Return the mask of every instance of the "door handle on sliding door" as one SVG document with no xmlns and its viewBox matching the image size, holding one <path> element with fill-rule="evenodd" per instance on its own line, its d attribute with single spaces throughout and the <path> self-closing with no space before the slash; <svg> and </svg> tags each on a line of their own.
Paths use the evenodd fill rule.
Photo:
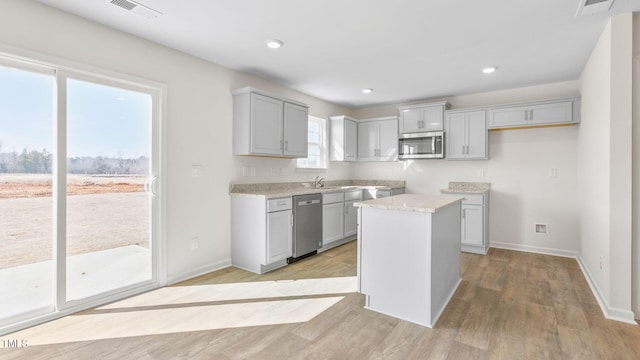
<svg viewBox="0 0 640 360">
<path fill-rule="evenodd" d="M 144 191 L 149 193 L 153 196 L 157 196 L 157 191 L 155 187 L 157 182 L 157 176 L 153 176 L 153 177 L 147 179 L 144 184 Z"/>
</svg>

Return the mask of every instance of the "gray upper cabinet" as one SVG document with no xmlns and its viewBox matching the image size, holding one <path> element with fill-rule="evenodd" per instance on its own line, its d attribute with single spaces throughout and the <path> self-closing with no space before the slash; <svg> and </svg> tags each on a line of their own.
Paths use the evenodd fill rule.
<svg viewBox="0 0 640 360">
<path fill-rule="evenodd" d="M 398 120 L 396 116 L 364 120 L 357 123 L 358 149 L 358 161 L 396 161 L 398 158 Z"/>
<path fill-rule="evenodd" d="M 522 127 L 529 127 L 555 125 L 568 125 L 578 123 L 580 119 L 580 98 L 572 98 L 570 99 L 564 99 L 522 104 L 514 104 L 491 107 L 488 111 L 488 128 L 493 129 Z"/>
<path fill-rule="evenodd" d="M 343 115 L 338 116 L 330 116 L 330 161 L 357 161 L 358 157 L 358 149 L 357 120 Z"/>
<path fill-rule="evenodd" d="M 282 99 L 257 89 L 246 87 L 232 92 L 233 96 L 233 155 L 279 156 L 284 157 L 307 157 L 308 121 L 308 106 L 290 99 Z"/>
<path fill-rule="evenodd" d="M 399 107 L 399 133 L 402 134 L 426 132 L 443 130 L 444 112 L 451 106 L 447 101 Z"/>
<path fill-rule="evenodd" d="M 486 123 L 486 111 L 482 110 L 475 111 L 450 111 L 446 113 L 445 132 L 445 156 L 447 160 L 467 160 L 488 159 L 488 133 Z"/>
<path fill-rule="evenodd" d="M 284 127 L 284 136 L 283 155 L 293 157 L 307 158 L 308 152 L 308 107 L 299 105 L 288 102 L 284 102 L 284 117 L 283 121 Z"/>
</svg>

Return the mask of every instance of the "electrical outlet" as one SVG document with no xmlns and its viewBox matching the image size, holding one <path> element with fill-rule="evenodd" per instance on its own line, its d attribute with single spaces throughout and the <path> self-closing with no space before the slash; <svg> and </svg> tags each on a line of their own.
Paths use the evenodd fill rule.
<svg viewBox="0 0 640 360">
<path fill-rule="evenodd" d="M 483 168 L 479 168 L 478 170 L 477 168 L 477 177 L 484 177 L 484 170 Z"/>
<path fill-rule="evenodd" d="M 557 178 L 558 176 L 557 168 L 549 168 L 549 177 L 552 178 Z"/>
<path fill-rule="evenodd" d="M 242 176 L 245 177 L 249 176 L 250 172 L 250 171 L 249 167 L 245 166 L 243 166 L 242 171 Z"/>
<path fill-rule="evenodd" d="M 601 255 L 599 259 L 599 264 L 600 270 L 603 270 L 603 258 Z"/>
<path fill-rule="evenodd" d="M 288 173 L 288 168 L 286 167 L 282 167 L 281 170 L 281 176 L 286 176 Z"/>
<path fill-rule="evenodd" d="M 199 247 L 199 238 L 197 237 L 195 237 L 191 239 L 191 250 L 197 250 Z"/>
<path fill-rule="evenodd" d="M 250 170 L 250 175 L 251 177 L 255 177 L 256 175 L 256 169 L 255 167 L 251 167 Z"/>
</svg>

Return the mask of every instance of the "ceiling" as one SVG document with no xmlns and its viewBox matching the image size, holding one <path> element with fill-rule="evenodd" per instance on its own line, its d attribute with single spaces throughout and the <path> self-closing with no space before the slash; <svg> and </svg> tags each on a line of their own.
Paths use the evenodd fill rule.
<svg viewBox="0 0 640 360">
<path fill-rule="evenodd" d="M 233 69 L 246 72 L 313 96 L 352 108 L 443 97 L 577 79 L 603 30 L 608 16 L 619 13 L 640 10 L 640 0 L 615 0 L 610 11 L 575 17 L 580 0 L 396 0 L 392 1 L 352 0 L 188 0 L 135 0 L 162 13 L 156 20 L 149 20 L 112 4 L 107 0 L 37 0 L 43 3 Z M 285 46 L 276 50 L 267 48 L 264 41 L 274 38 L 282 40 Z M 499 69 L 491 75 L 482 74 L 481 69 L 494 65 Z M 362 94 L 363 87 L 375 89 L 371 94 Z"/>
</svg>

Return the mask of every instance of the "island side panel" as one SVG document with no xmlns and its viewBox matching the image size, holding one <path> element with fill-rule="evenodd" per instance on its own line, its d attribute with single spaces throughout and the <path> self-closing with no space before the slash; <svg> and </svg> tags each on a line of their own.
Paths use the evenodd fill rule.
<svg viewBox="0 0 640 360">
<path fill-rule="evenodd" d="M 232 265 L 241 269 L 260 274 L 261 272 L 261 264 L 266 264 L 266 197 L 231 196 L 231 249 Z"/>
<path fill-rule="evenodd" d="M 374 311 L 426 326 L 431 326 L 430 311 L 430 257 L 431 213 L 406 211 L 399 211 L 361 207 L 360 211 L 360 291 L 367 296 L 367 308 Z"/>
<path fill-rule="evenodd" d="M 433 214 L 433 218 L 431 250 L 432 255 L 431 270 L 433 275 L 431 283 L 432 287 L 431 296 L 431 316 L 432 322 L 434 325 L 445 308 L 460 282 L 461 223 L 461 203 L 457 202 L 444 208 Z"/>
</svg>

